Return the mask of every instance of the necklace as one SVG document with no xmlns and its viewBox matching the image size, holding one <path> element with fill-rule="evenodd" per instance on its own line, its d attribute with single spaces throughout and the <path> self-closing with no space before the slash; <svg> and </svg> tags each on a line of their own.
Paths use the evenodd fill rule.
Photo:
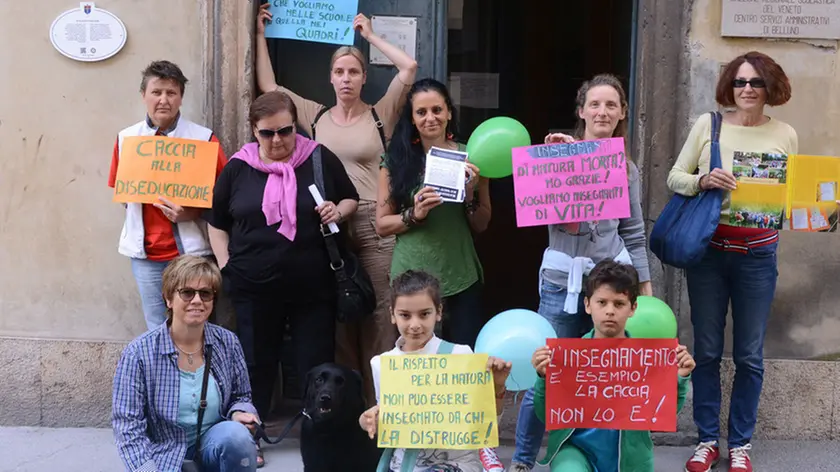
<svg viewBox="0 0 840 472">
<path fill-rule="evenodd" d="M 188 352 L 184 350 L 173 341 L 173 343 L 180 352 L 187 355 L 187 360 L 189 365 L 193 365 L 194 361 L 193 360 L 193 355 L 194 355 L 202 351 L 202 347 L 193 352 Z"/>
</svg>

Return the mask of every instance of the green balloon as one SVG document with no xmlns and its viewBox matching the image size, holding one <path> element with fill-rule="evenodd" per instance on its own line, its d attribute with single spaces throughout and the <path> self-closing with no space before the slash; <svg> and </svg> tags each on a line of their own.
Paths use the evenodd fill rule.
<svg viewBox="0 0 840 472">
<path fill-rule="evenodd" d="M 677 337 L 677 320 L 671 308 L 664 302 L 654 297 L 646 296 L 639 296 L 637 300 L 637 308 L 634 315 L 629 319 L 626 325 L 626 330 L 632 338 L 650 338 L 669 339 Z"/>
<path fill-rule="evenodd" d="M 467 145 L 467 151 L 469 155 L 469 161 L 477 166 L 481 176 L 489 178 L 500 178 L 512 175 L 512 162 L 511 149 L 531 145 L 530 135 L 525 127 L 515 119 L 507 117 L 494 117 L 485 121 L 478 126 L 469 138 Z"/>
</svg>

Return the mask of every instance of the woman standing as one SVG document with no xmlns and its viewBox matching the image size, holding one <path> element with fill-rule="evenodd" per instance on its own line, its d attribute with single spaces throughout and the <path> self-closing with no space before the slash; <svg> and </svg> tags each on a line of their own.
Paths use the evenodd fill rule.
<svg viewBox="0 0 840 472">
<path fill-rule="evenodd" d="M 125 203 L 126 215 L 118 249 L 121 254 L 130 258 L 132 271 L 139 291 L 147 329 L 154 329 L 166 320 L 166 304 L 161 294 L 162 286 L 162 274 L 168 263 L 181 254 L 208 256 L 212 254 L 207 238 L 206 224 L 200 217 L 202 210 L 198 208 L 185 208 L 160 196 L 160 203 L 151 204 Z M 181 116 L 180 109 L 188 80 L 178 66 L 168 61 L 154 61 L 142 73 L 140 91 L 146 110 L 146 118 L 121 131 L 114 146 L 108 183 L 111 188 L 115 188 L 121 149 L 124 138 L 134 136 L 163 136 L 217 142 L 217 138 L 210 129 L 192 122 Z M 216 165 L 216 178 L 220 174 L 227 160 L 220 145 Z"/>
<path fill-rule="evenodd" d="M 369 360 L 374 356 L 390 349 L 397 338 L 397 332 L 390 322 L 388 308 L 388 272 L 394 245 L 394 238 L 378 236 L 374 229 L 379 164 L 405 98 L 408 87 L 414 81 L 417 63 L 403 51 L 373 33 L 370 20 L 362 14 L 357 15 L 353 24 L 365 40 L 378 49 L 395 65 L 398 71 L 385 94 L 375 105 L 370 105 L 361 100 L 361 90 L 366 81 L 366 60 L 360 50 L 351 46 L 340 47 L 334 52 L 330 65 L 330 82 L 335 92 L 336 104 L 331 107 L 306 99 L 277 84 L 269 56 L 264 24 L 272 19 L 268 4 L 263 4 L 257 18 L 257 34 L 256 69 L 259 88 L 264 92 L 279 90 L 289 94 L 298 109 L 298 125 L 314 139 L 323 144 L 338 155 L 359 194 L 359 209 L 349 221 L 352 242 L 364 268 L 370 276 L 377 298 L 377 306 L 372 316 L 353 323 L 339 323 L 336 328 L 337 338 L 336 361 L 362 373 L 369 406 L 375 404 Z"/>
<path fill-rule="evenodd" d="M 390 273 L 392 277 L 411 269 L 429 272 L 440 280 L 444 304 L 443 337 L 455 343 L 473 346 L 484 321 L 481 309 L 481 288 L 483 273 L 474 245 L 472 232 L 481 233 L 487 228 L 491 215 L 489 180 L 478 176 L 478 168 L 468 162 L 466 176 L 466 195 L 464 203 L 444 203 L 432 187 L 422 187 L 426 155 L 431 147 L 463 151 L 466 147 L 454 140 L 457 129 L 456 111 L 446 87 L 434 79 L 422 79 L 413 85 L 380 170 L 376 224 L 376 232 L 383 237 L 396 235 L 396 244 Z"/>
<path fill-rule="evenodd" d="M 540 298 L 539 313 L 551 323 L 559 338 L 577 338 L 593 327 L 590 317 L 585 313 L 581 293 L 585 277 L 598 261 L 613 260 L 633 265 L 639 274 L 641 295 L 652 295 L 649 266 L 647 257 L 645 230 L 640 200 L 640 177 L 638 167 L 628 159 L 627 170 L 631 216 L 627 218 L 549 226 L 549 246 L 545 251 L 540 271 Z M 577 123 L 574 137 L 561 134 L 548 134 L 545 143 L 597 140 L 618 137 L 627 138 L 627 103 L 625 91 L 619 80 L 612 75 L 602 74 L 582 84 L 577 93 L 576 104 Z M 516 436 L 516 448 L 510 472 L 529 472 L 534 466 L 545 428 L 534 412 L 533 389 L 529 389 L 524 396 L 518 418 Z M 572 270 L 576 266 L 583 270 Z"/>
<path fill-rule="evenodd" d="M 263 418 L 268 416 L 280 356 L 285 324 L 289 322 L 297 367 L 302 382 L 310 368 L 335 359 L 336 285 L 321 226 L 333 223 L 339 224 L 355 212 L 358 196 L 338 158 L 324 147 L 296 133 L 296 109 L 290 97 L 282 92 L 269 92 L 253 101 L 248 118 L 258 142 L 247 144 L 231 158 L 215 186 L 210 227 L 210 240 L 224 276 L 224 287 L 234 306 L 237 330 L 247 358 L 255 406 Z M 315 181 L 314 153 L 321 155 L 324 186 L 323 203 L 317 206 L 308 189 Z M 344 232 L 334 235 L 342 247 Z"/>
<path fill-rule="evenodd" d="M 730 226 L 728 192 L 736 188 L 737 183 L 732 171 L 735 152 L 794 154 L 798 152 L 798 136 L 790 125 L 765 115 L 765 106 L 781 106 L 791 98 L 791 86 L 783 69 L 770 57 L 758 52 L 750 52 L 736 58 L 726 66 L 717 84 L 716 100 L 722 107 L 735 107 L 724 115 L 720 133 L 721 168 L 709 172 L 711 120 L 709 114 L 702 115 L 694 125 L 668 177 L 668 185 L 675 193 L 690 196 L 715 188 L 727 191 L 722 206 L 720 224 L 701 263 L 686 270 L 697 366 L 692 379 L 694 394 L 694 420 L 698 429 L 700 443 L 686 465 L 687 472 L 707 472 L 719 461 L 719 421 L 721 394 L 720 367 L 724 344 L 726 318 L 731 303 L 733 327 L 733 359 L 736 369 L 730 405 L 728 443 L 730 463 L 729 470 L 733 472 L 752 472 L 752 466 L 748 453 L 756 422 L 758 405 L 763 382 L 763 345 L 777 278 L 778 231 L 774 229 L 749 228 Z"/>
</svg>

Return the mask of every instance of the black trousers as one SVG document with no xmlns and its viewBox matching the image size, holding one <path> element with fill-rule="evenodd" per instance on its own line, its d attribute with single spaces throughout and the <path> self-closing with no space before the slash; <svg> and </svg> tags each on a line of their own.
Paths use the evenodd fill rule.
<svg viewBox="0 0 840 472">
<path fill-rule="evenodd" d="M 437 334 L 443 339 L 452 343 L 468 345 L 474 349 L 477 337 L 485 322 L 482 307 L 482 286 L 481 282 L 476 282 L 465 290 L 456 294 L 443 298 L 443 319 L 442 326 L 436 327 Z"/>
<path fill-rule="evenodd" d="M 237 334 L 242 345 L 248 368 L 253 402 L 262 419 L 268 419 L 274 387 L 282 352 L 285 332 L 288 322 L 296 367 L 303 392 L 306 373 L 315 366 L 335 360 L 335 291 L 321 291 L 317 293 L 305 289 L 296 294 L 292 290 L 256 289 L 252 286 L 246 291 L 238 290 L 236 282 L 229 279 L 236 276 L 225 275 L 225 289 L 235 310 Z"/>
</svg>

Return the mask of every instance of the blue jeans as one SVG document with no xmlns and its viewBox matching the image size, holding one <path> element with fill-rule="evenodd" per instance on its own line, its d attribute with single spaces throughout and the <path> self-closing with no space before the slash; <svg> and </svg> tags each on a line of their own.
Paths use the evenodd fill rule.
<svg viewBox="0 0 840 472">
<path fill-rule="evenodd" d="M 221 421 L 206 431 L 202 437 L 200 454 L 200 464 L 202 472 L 240 472 L 256 470 L 256 447 L 250 432 L 243 424 L 233 421 Z M 194 458 L 195 449 L 193 445 L 187 450 L 186 458 Z"/>
<path fill-rule="evenodd" d="M 147 327 L 150 330 L 155 328 L 167 320 L 166 312 L 167 308 L 162 293 L 162 273 L 169 263 L 169 261 L 152 261 L 145 259 L 138 259 L 132 258 L 131 263 L 132 271 L 137 285 L 141 300 L 143 312 Z"/>
<path fill-rule="evenodd" d="M 580 337 L 592 328 L 592 319 L 585 311 L 583 301 L 584 297 L 581 293 L 577 315 L 564 312 L 564 307 L 566 296 L 566 289 L 543 280 L 540 290 L 540 303 L 538 312 L 551 323 L 555 330 L 558 338 L 575 338 Z M 546 430 L 545 424 L 535 415 L 533 401 L 534 391 L 531 387 L 525 394 L 522 401 L 517 422 L 516 433 L 516 449 L 511 461 L 533 467 L 542 442 L 543 436 Z"/>
<path fill-rule="evenodd" d="M 720 365 L 724 347 L 726 316 L 731 302 L 733 326 L 733 358 L 736 369 L 732 391 L 729 417 L 728 444 L 730 448 L 744 446 L 750 442 L 755 426 L 764 371 L 763 360 L 763 348 L 766 330 L 777 281 L 777 242 L 769 245 L 751 249 L 747 254 L 709 249 L 700 264 L 687 270 L 687 279 L 693 329 L 696 368 L 692 375 L 694 420 L 698 429 L 700 442 L 717 441 L 720 435 L 719 417 L 721 401 Z"/>
</svg>

